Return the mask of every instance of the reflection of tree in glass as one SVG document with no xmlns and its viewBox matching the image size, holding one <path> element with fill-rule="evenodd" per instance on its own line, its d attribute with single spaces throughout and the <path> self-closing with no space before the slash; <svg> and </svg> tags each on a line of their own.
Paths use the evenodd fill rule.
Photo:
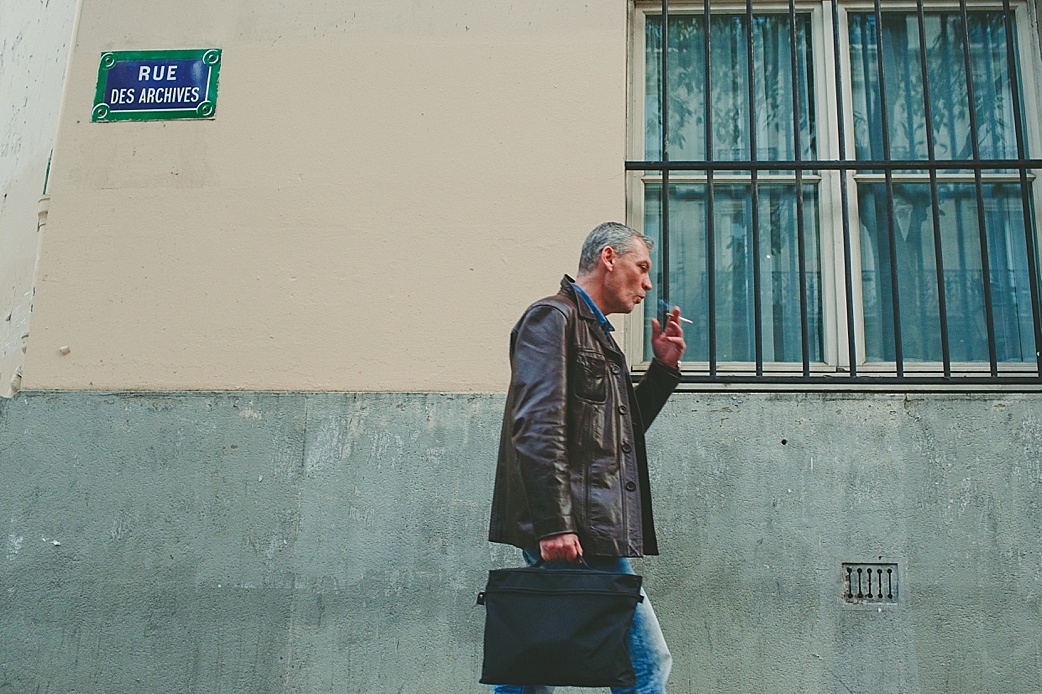
<svg viewBox="0 0 1042 694">
<path fill-rule="evenodd" d="M 706 160 L 705 125 L 707 104 L 712 110 L 714 160 L 762 159 L 794 158 L 794 121 L 792 111 L 792 92 L 796 89 L 800 96 L 799 124 L 803 158 L 813 157 L 814 145 L 811 105 L 808 32 L 809 16 L 801 15 L 797 18 L 797 80 L 793 74 L 790 46 L 791 30 L 786 15 L 756 15 L 753 20 L 754 87 L 757 152 L 751 154 L 748 49 L 748 28 L 746 15 L 713 15 L 712 22 L 712 99 L 705 100 L 705 51 L 704 16 L 683 15 L 670 17 L 668 109 L 669 142 L 671 159 Z M 661 18 L 650 17 L 647 26 L 646 78 L 648 86 L 646 108 L 647 153 L 654 158 L 661 150 Z"/>
<path fill-rule="evenodd" d="M 969 114 L 969 85 L 966 75 L 966 58 L 962 19 L 958 12 L 927 13 L 924 26 L 927 43 L 927 77 L 929 81 L 936 158 L 941 159 L 971 159 L 974 151 Z M 905 12 L 883 13 L 883 52 L 892 159 L 928 159 L 925 108 L 917 14 Z M 974 12 L 968 14 L 976 131 L 982 159 L 1014 156 L 1016 143 L 1012 138 L 1010 79 L 1006 58 L 1006 36 L 1004 18 L 1001 12 Z M 859 159 L 884 159 L 877 61 L 876 19 L 872 13 L 850 14 L 849 27 L 855 136 Z"/>
</svg>

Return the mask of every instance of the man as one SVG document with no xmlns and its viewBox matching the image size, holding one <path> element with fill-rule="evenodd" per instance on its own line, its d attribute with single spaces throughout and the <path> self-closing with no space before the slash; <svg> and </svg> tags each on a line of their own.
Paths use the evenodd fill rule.
<svg viewBox="0 0 1042 694">
<path fill-rule="evenodd" d="M 529 564 L 538 561 L 576 563 L 581 555 L 593 568 L 632 573 L 627 558 L 658 554 L 652 512 L 644 433 L 680 380 L 678 365 L 685 348 L 678 307 L 667 315 L 664 329 L 652 318 L 652 347 L 655 358 L 636 389 L 632 386 L 624 356 L 612 337 L 608 314 L 631 312 L 651 290 L 651 239 L 618 222 L 597 226 L 584 242 L 576 281 L 565 275 L 559 293 L 530 305 L 511 333 L 510 348 L 512 376 L 506 403 L 491 515 L 489 540 L 521 547 Z M 662 694 L 672 661 L 650 603 L 646 598 L 637 608 L 630 634 L 630 653 L 637 679 L 636 687 L 612 689 L 616 693 Z M 553 688 L 497 685 L 494 694 L 540 694 Z"/>
</svg>

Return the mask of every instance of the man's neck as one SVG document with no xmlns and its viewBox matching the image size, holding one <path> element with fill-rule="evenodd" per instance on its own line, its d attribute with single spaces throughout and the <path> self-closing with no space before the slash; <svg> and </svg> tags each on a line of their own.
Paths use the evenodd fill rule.
<svg viewBox="0 0 1042 694">
<path fill-rule="evenodd" d="M 608 315 L 604 309 L 605 303 L 603 300 L 600 283 L 593 281 L 592 277 L 588 275 L 581 275 L 575 280 L 575 284 L 579 286 L 596 305 L 604 315 Z"/>
</svg>

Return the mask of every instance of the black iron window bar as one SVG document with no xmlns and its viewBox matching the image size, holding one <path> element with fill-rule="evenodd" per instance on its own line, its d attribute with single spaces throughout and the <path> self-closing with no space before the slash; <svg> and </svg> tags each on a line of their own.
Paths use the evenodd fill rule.
<svg viewBox="0 0 1042 694">
<path fill-rule="evenodd" d="M 668 303 L 670 172 L 701 172 L 705 174 L 707 231 L 706 236 L 709 359 L 707 374 L 685 370 L 685 383 L 786 383 L 943 384 L 988 385 L 1042 383 L 1042 323 L 1040 311 L 1038 258 L 1028 172 L 1042 167 L 1042 159 L 1027 158 L 1018 65 L 1013 38 L 1013 11 L 1010 0 L 1002 1 L 1017 153 L 1016 159 L 981 159 L 978 138 L 971 135 L 972 159 L 938 160 L 935 156 L 932 128 L 926 127 L 928 159 L 903 160 L 890 158 L 881 1 L 875 0 L 876 52 L 884 156 L 882 160 L 848 159 L 843 79 L 835 79 L 839 160 L 801 159 L 799 90 L 793 89 L 793 124 L 795 161 L 757 161 L 755 109 L 750 108 L 750 160 L 714 161 L 712 108 L 707 97 L 704 112 L 706 138 L 705 161 L 669 159 L 669 0 L 661 0 L 661 100 L 660 107 L 661 159 L 652 161 L 626 161 L 626 171 L 660 172 L 661 180 L 660 295 Z M 896 252 L 890 252 L 895 362 L 895 374 L 859 373 L 856 346 L 848 173 L 861 170 L 883 171 L 887 200 L 887 230 L 891 249 L 895 249 L 894 171 L 928 171 L 929 175 L 938 294 L 943 376 L 906 374 L 902 343 Z M 988 376 L 953 375 L 945 297 L 937 172 L 946 170 L 972 171 L 976 197 L 989 358 Z M 802 358 L 802 372 L 798 375 L 777 375 L 764 372 L 759 259 L 759 172 L 794 171 L 795 176 Z M 994 170 L 1015 171 L 1019 174 L 1036 360 L 1032 371 L 999 374 L 990 278 L 982 172 Z M 717 356 L 714 207 L 714 174 L 729 171 L 749 171 L 752 194 L 751 234 L 753 269 L 755 376 L 719 373 Z M 825 375 L 811 370 L 806 279 L 805 214 L 803 207 L 804 173 L 824 171 L 839 172 L 848 367 Z M 932 123 L 926 47 L 924 1 L 916 0 L 919 51 L 926 124 Z M 959 0 L 968 103 L 975 104 L 967 2 Z M 703 0 L 705 94 L 712 94 L 711 1 Z M 747 55 L 750 104 L 754 104 L 753 1 L 746 0 Z M 792 74 L 797 74 L 797 12 L 794 0 L 788 0 L 788 21 Z M 838 1 L 831 4 L 833 57 L 837 67 L 842 64 Z M 970 131 L 977 133 L 976 110 L 969 107 Z"/>
</svg>

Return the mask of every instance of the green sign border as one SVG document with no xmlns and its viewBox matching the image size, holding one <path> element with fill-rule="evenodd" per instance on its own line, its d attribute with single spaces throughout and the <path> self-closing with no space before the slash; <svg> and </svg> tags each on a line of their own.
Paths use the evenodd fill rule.
<svg viewBox="0 0 1042 694">
<path fill-rule="evenodd" d="M 102 52 L 100 59 L 95 97 L 91 120 L 96 122 L 141 121 L 187 119 L 215 119 L 218 82 L 221 64 L 222 50 L 218 48 L 205 49 L 133 51 L 120 51 Z M 105 87 L 108 70 L 120 61 L 152 60 L 164 60 L 167 59 L 200 59 L 211 68 L 204 99 L 195 109 L 161 109 L 134 111 L 122 110 L 112 111 L 105 101 Z"/>
</svg>

